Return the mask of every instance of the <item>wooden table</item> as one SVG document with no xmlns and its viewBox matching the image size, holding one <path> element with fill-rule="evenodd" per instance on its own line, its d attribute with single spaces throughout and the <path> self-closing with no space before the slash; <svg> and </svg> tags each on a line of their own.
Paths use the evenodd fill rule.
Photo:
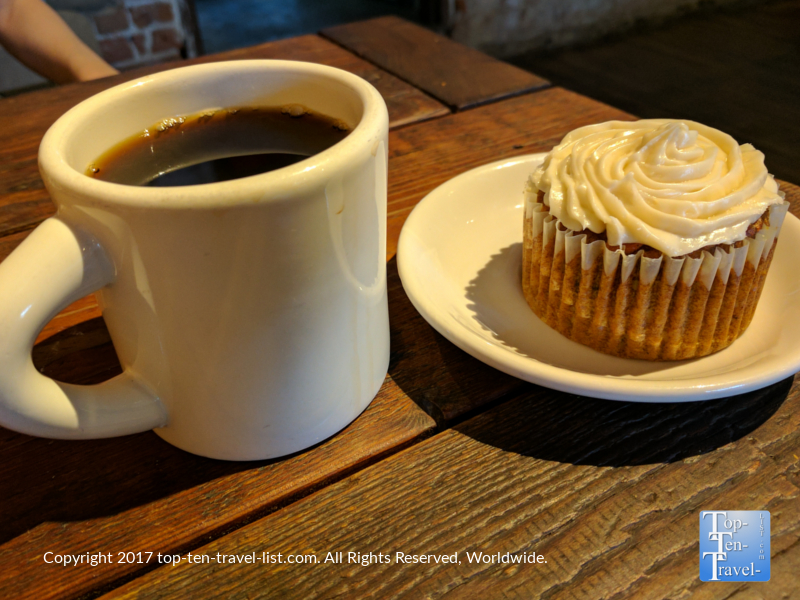
<svg viewBox="0 0 800 600">
<path fill-rule="evenodd" d="M 389 291 L 392 356 L 386 383 L 366 412 L 342 432 L 314 448 L 283 459 L 251 463 L 230 463 L 199 458 L 171 447 L 151 432 L 116 439 L 78 442 L 35 439 L 0 428 L 0 598 L 184 597 L 279 598 L 619 598 L 798 598 L 800 563 L 800 389 L 791 378 L 755 393 L 700 403 L 654 405 L 596 400 L 552 391 L 511 378 L 471 358 L 436 333 L 412 307 L 399 282 L 394 254 L 401 226 L 414 205 L 437 185 L 466 170 L 494 160 L 549 149 L 574 127 L 628 115 L 395 18 L 383 18 L 193 61 L 273 57 L 321 62 L 352 71 L 374 83 L 386 99 L 391 117 L 389 189 Z M 0 101 L 0 258 L 4 258 L 39 222 L 55 212 L 38 175 L 35 151 L 44 132 L 66 109 L 96 92 L 148 71 L 141 70 L 98 81 L 41 91 Z M 703 510 L 770 510 L 772 517 L 772 580 L 768 583 L 701 583 L 698 577 L 698 513 Z M 119 373 L 119 365 L 93 295 L 63 310 L 43 331 L 34 350 L 34 363 L 47 375 L 73 383 L 93 383 Z M 159 563 L 156 555 L 245 555 L 251 553 L 316 554 L 320 564 Z M 346 552 L 460 555 L 461 564 L 348 564 Z M 543 554 L 546 564 L 470 564 L 465 552 Z M 111 553 L 112 564 L 64 566 L 44 562 L 46 554 Z M 796 215 L 800 215 L 800 188 L 782 183 Z M 327 552 L 344 552 L 344 563 L 324 562 Z M 121 552 L 136 553 L 132 562 L 119 563 Z M 139 553 L 155 553 L 139 563 Z"/>
</svg>

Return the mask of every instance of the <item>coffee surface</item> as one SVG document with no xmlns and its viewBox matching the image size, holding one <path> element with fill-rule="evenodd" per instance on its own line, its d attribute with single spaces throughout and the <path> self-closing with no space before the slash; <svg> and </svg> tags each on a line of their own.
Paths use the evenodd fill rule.
<svg viewBox="0 0 800 600">
<path fill-rule="evenodd" d="M 97 158 L 85 171 L 88 176 L 110 182 L 142 186 L 178 186 L 210 183 L 246 177 L 288 166 L 325 150 L 348 135 L 350 129 L 340 121 L 298 105 L 278 107 L 241 107 L 208 111 L 194 115 L 168 118 L 117 144 Z"/>
</svg>

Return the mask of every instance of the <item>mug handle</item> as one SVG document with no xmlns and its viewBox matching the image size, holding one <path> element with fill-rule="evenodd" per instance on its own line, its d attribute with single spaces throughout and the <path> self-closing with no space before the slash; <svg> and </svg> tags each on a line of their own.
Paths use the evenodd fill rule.
<svg viewBox="0 0 800 600">
<path fill-rule="evenodd" d="M 37 335 L 55 314 L 76 300 L 115 281 L 114 266 L 98 242 L 80 230 L 74 229 L 56 216 L 39 225 L 8 258 L 0 264 L 0 425 L 28 435 L 61 439 L 88 439 L 126 435 L 164 426 L 167 422 L 167 414 L 157 396 L 143 385 L 128 371 L 97 385 L 75 385 L 58 382 L 39 373 L 32 363 L 31 352 Z"/>
</svg>

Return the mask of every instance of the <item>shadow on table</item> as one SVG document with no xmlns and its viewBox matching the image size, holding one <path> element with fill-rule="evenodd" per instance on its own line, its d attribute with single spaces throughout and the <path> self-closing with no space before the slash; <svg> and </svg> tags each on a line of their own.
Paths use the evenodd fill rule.
<svg viewBox="0 0 800 600">
<path fill-rule="evenodd" d="M 436 419 L 441 428 L 462 422 L 455 429 L 481 442 L 511 452 L 557 462 L 602 466 L 616 466 L 674 462 L 711 451 L 744 437 L 768 420 L 784 402 L 793 383 L 791 377 L 761 390 L 727 398 L 699 402 L 649 403 L 600 400 L 550 390 L 510 377 L 473 358 L 442 337 L 420 316 L 401 287 L 393 259 L 389 264 L 389 309 L 392 326 L 392 359 L 388 373 L 407 395 Z M 503 344 L 527 354 L 516 330 L 537 321 L 525 302 L 515 276 L 520 270 L 518 248 L 511 246 L 492 258 L 493 269 L 483 269 L 466 292 L 477 323 Z M 641 361 L 643 371 L 664 369 L 666 363 L 651 364 Z M 574 358 L 565 350 L 560 358 L 574 366 Z M 631 361 L 607 357 L 629 370 Z M 493 310 L 494 305 L 509 309 L 502 314 Z M 568 340 L 563 345 L 579 346 Z M 553 341 L 543 345 L 554 349 Z"/>
<path fill-rule="evenodd" d="M 392 359 L 389 370 L 392 378 L 420 407 L 434 417 L 441 429 L 459 423 L 457 430 L 479 441 L 504 450 L 541 459 L 576 464 L 615 466 L 673 462 L 712 451 L 747 435 L 769 419 L 783 403 L 792 385 L 792 377 L 761 390 L 724 399 L 675 403 L 647 403 L 601 400 L 554 391 L 527 383 L 504 374 L 471 357 L 453 345 L 426 323 L 413 306 L 401 286 L 393 259 L 389 264 L 389 300 L 392 329 Z M 509 249 L 494 258 L 510 264 L 497 269 L 503 282 L 496 282 L 505 303 L 513 294 L 503 273 L 516 272 Z M 491 281 L 474 282 L 468 293 L 473 302 L 491 301 Z M 489 310 L 477 310 L 475 319 L 488 321 L 501 319 Z M 512 337 L 513 327 L 496 328 Z M 522 298 L 523 309 L 529 310 Z"/>
<path fill-rule="evenodd" d="M 263 463 L 228 463 L 194 456 L 170 446 L 152 432 L 111 439 L 82 441 L 68 441 L 33 438 L 0 428 L 0 488 L 0 545 L 46 522 L 84 521 L 117 514 L 133 508 L 145 505 L 224 476 L 263 465 Z M 18 458 L 24 454 L 24 462 Z"/>
<path fill-rule="evenodd" d="M 27 436 L 0 427 L 0 545 L 46 522 L 75 522 L 113 515 L 200 487 L 194 493 L 199 495 L 216 493 L 211 487 L 204 491 L 203 484 L 244 471 L 265 469 L 294 455 L 264 461 L 234 462 L 209 459 L 187 453 L 168 444 L 152 432 L 107 439 L 80 441 L 51 440 Z M 69 383 L 90 384 L 105 380 L 119 373 L 121 369 L 102 318 L 96 318 L 73 327 L 48 339 L 34 349 L 34 363 L 44 374 Z"/>
<path fill-rule="evenodd" d="M 724 399 L 678 403 L 644 403 L 598 400 L 539 388 L 532 393 L 506 403 L 490 413 L 483 414 L 459 426 L 458 430 L 478 441 L 511 452 L 546 460 L 579 465 L 624 466 L 675 462 L 694 456 L 708 453 L 748 435 L 769 419 L 785 401 L 794 380 L 790 377 L 764 389 Z"/>
<path fill-rule="evenodd" d="M 100 440 L 74 441 L 51 440 L 27 436 L 0 427 L 0 546 L 44 523 L 72 523 L 112 516 L 152 504 L 155 512 L 165 510 L 164 499 L 195 507 L 216 503 L 206 501 L 223 492 L 210 482 L 240 474 L 229 486 L 244 485 L 258 477 L 270 478 L 276 488 L 285 487 L 290 498 L 305 491 L 307 485 L 302 478 L 294 482 L 291 468 L 275 472 L 275 467 L 329 442 L 325 440 L 297 454 L 264 461 L 244 462 L 217 461 L 189 454 L 166 443 L 153 432 Z M 46 375 L 73 384 L 94 384 L 119 374 L 121 369 L 103 318 L 96 318 L 76 325 L 37 344 L 33 351 L 34 365 Z M 392 330 L 393 363 L 403 369 L 401 380 L 409 382 L 417 369 L 424 372 L 418 392 L 423 393 L 441 374 L 442 361 L 428 361 L 429 354 L 415 354 L 419 329 L 426 334 L 432 331 L 408 302 L 397 277 L 396 262 L 390 262 L 390 303 L 401 312 L 409 310 L 412 321 Z M 487 372 L 487 377 L 475 379 L 500 394 L 507 390 L 502 383 L 519 387 L 521 383 L 462 355 L 469 361 L 475 362 Z M 462 399 L 464 382 L 472 381 L 467 377 L 457 377 L 458 384 L 439 388 L 429 400 L 437 402 L 443 390 L 458 402 Z M 338 451 L 357 460 L 362 460 L 360 444 L 350 441 Z M 457 372 L 458 356 L 447 359 L 450 371 Z M 322 466 L 332 457 L 323 452 L 314 459 Z M 186 519 L 206 519 L 203 515 L 192 513 Z M 268 505 L 273 507 L 287 498 L 278 497 Z M 341 476 L 341 464 L 330 475 Z M 436 351 L 436 340 L 425 338 Z M 447 347 L 447 352 L 464 353 L 453 347 Z M 346 430 L 364 425 L 357 421 Z M 351 432 L 349 440 L 357 440 L 358 436 Z M 313 468 L 313 462 L 306 461 L 306 468 Z"/>
<path fill-rule="evenodd" d="M 500 449 L 542 459 L 573 463 L 616 466 L 674 461 L 713 450 L 752 432 L 779 408 L 791 386 L 791 378 L 760 391 L 723 400 L 677 404 L 644 404 L 595 400 L 547 390 L 500 373 L 467 355 L 433 330 L 414 309 L 401 287 L 394 259 L 389 264 L 389 299 L 392 330 L 392 360 L 389 374 L 405 393 L 436 419 L 441 428 L 481 413 L 458 426 L 460 432 Z M 181 503 L 180 493 L 215 494 L 215 489 L 202 485 L 237 473 L 268 468 L 291 457 L 255 462 L 228 462 L 201 458 L 174 448 L 151 432 L 106 440 L 66 441 L 33 438 L 0 427 L 0 545 L 46 522 L 76 522 L 113 515 L 172 496 Z M 103 319 L 93 319 L 54 336 L 34 349 L 34 362 L 47 375 L 73 383 L 90 384 L 107 379 L 120 371 Z M 186 518 L 205 518 L 197 514 Z"/>
<path fill-rule="evenodd" d="M 391 355 L 389 374 L 396 384 L 423 410 L 433 417 L 440 427 L 446 427 L 526 389 L 534 389 L 533 385 L 503 373 L 475 359 L 448 341 L 431 327 L 414 307 L 402 287 L 395 258 L 387 264 L 389 305 L 391 336 Z"/>
<path fill-rule="evenodd" d="M 0 546 L 45 522 L 78 522 L 114 515 L 189 491 L 196 496 L 220 493 L 212 487 L 204 490 L 203 485 L 220 478 L 252 470 L 268 469 L 272 464 L 290 459 L 293 455 L 264 461 L 234 462 L 209 459 L 190 454 L 168 444 L 152 432 L 102 440 L 68 441 L 33 438 L 0 427 Z M 203 519 L 202 515 L 187 515 L 187 519 Z M 25 457 L 24 463 L 18 458 L 22 453 Z M 179 495 L 175 502 L 182 502 Z"/>
</svg>

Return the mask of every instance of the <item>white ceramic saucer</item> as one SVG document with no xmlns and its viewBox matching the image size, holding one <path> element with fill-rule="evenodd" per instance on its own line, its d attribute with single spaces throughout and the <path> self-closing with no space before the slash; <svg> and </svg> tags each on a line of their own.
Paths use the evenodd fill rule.
<svg viewBox="0 0 800 600">
<path fill-rule="evenodd" d="M 800 255 L 800 219 L 787 215 L 758 309 L 747 332 L 725 350 L 703 358 L 677 362 L 652 362 L 617 358 L 602 354 L 564 337 L 539 320 L 524 301 L 521 285 L 523 187 L 529 174 L 542 161 L 543 153 L 485 165 L 453 178 L 427 195 L 411 213 L 402 231 L 397 252 L 399 273 L 404 287 L 414 306 L 437 331 L 474 357 L 513 376 L 554 389 L 599 398 L 647 402 L 703 400 L 739 394 L 771 384 L 800 371 L 800 271 L 792 261 Z"/>
</svg>

